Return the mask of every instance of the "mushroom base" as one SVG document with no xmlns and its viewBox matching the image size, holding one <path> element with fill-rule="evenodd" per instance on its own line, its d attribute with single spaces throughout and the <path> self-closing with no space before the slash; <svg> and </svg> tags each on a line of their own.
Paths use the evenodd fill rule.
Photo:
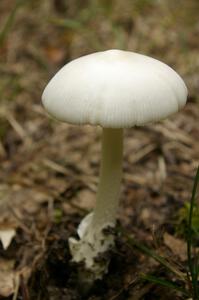
<svg viewBox="0 0 199 300">
<path fill-rule="evenodd" d="M 93 213 L 91 213 L 85 217 L 80 224 L 77 231 L 80 239 L 69 238 L 69 243 L 70 251 L 73 257 L 72 261 L 80 264 L 80 273 L 83 280 L 91 283 L 97 279 L 102 279 L 103 275 L 108 271 L 109 260 L 110 253 L 115 244 L 114 231 L 114 224 L 110 223 L 104 224 L 102 228 L 94 231 L 91 225 L 92 221 Z"/>
</svg>

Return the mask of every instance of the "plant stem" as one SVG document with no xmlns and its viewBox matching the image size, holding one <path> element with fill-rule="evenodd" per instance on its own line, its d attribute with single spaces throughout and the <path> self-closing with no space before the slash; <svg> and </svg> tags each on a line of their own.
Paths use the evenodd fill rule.
<svg viewBox="0 0 199 300">
<path fill-rule="evenodd" d="M 192 281 L 193 297 L 194 300 L 197 299 L 199 299 L 199 292 L 198 285 L 197 281 L 198 273 L 196 270 L 198 266 L 195 266 L 193 261 L 192 260 L 192 252 L 193 236 L 192 227 L 193 211 L 195 203 L 195 199 L 197 190 L 197 186 L 199 181 L 199 167 L 198 167 L 194 182 L 191 199 L 190 206 L 188 222 L 188 226 L 187 245 L 187 249 L 188 263 Z M 197 264 L 197 260 L 195 263 Z"/>
</svg>

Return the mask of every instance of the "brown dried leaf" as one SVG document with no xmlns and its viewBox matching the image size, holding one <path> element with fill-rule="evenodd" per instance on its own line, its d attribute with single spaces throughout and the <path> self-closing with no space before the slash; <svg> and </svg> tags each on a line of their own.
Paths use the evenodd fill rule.
<svg viewBox="0 0 199 300">
<path fill-rule="evenodd" d="M 17 276 L 14 270 L 13 271 L 14 262 L 10 260 L 0 260 L 0 296 L 4 297 L 8 297 L 13 294 L 15 290 L 15 286 L 17 278 Z"/>
<path fill-rule="evenodd" d="M 173 236 L 166 232 L 163 237 L 165 245 L 177 256 L 183 261 L 185 261 L 187 258 L 187 247 L 185 242 L 184 241 L 177 238 Z"/>
<path fill-rule="evenodd" d="M 64 49 L 60 49 L 60 46 L 59 48 L 57 47 L 49 46 L 44 49 L 47 59 L 51 61 L 51 62 L 56 64 L 61 62 L 64 59 L 65 53 Z"/>
<path fill-rule="evenodd" d="M 14 278 L 15 278 L 13 273 L 7 272 L 6 274 L 4 271 L 2 275 L 0 272 L 0 295 L 4 297 L 7 297 L 13 294 L 14 292 Z"/>
<path fill-rule="evenodd" d="M 95 200 L 96 196 L 91 190 L 87 189 L 82 189 L 73 200 L 73 204 L 74 203 L 78 206 L 83 209 L 89 210 L 93 209 L 93 208 L 95 204 Z"/>
</svg>

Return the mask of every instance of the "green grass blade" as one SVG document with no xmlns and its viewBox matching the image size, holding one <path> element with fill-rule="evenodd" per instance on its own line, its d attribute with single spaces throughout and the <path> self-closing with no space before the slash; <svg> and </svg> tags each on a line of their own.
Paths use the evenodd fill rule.
<svg viewBox="0 0 199 300">
<path fill-rule="evenodd" d="M 16 14 L 18 10 L 25 2 L 25 0 L 17 0 L 9 16 L 8 17 L 2 30 L 0 33 L 0 47 L 2 46 L 8 34 L 8 33 L 10 30 L 14 21 Z"/>
<path fill-rule="evenodd" d="M 169 287 L 167 288 L 172 289 L 180 292 L 187 296 L 189 296 L 189 295 L 186 290 L 173 283 L 172 281 L 167 280 L 157 277 L 150 275 L 141 275 L 141 278 L 144 280 L 146 280 L 150 282 L 155 283 L 159 285 L 161 285 L 165 287 Z"/>
<path fill-rule="evenodd" d="M 71 29 L 81 29 L 83 25 L 80 21 L 68 18 L 63 19 L 53 18 L 55 19 L 50 19 L 50 22 L 57 26 L 58 26 Z"/>
<path fill-rule="evenodd" d="M 199 167 L 198 167 L 194 181 L 194 182 L 191 199 L 190 204 L 189 216 L 188 221 L 188 225 L 187 244 L 187 249 L 188 263 L 189 269 L 191 276 L 193 292 L 193 299 L 199 299 L 199 292 L 198 279 L 198 275 L 199 271 L 198 270 L 199 268 L 198 264 L 198 260 L 195 256 L 195 259 L 192 258 L 192 253 L 193 237 L 192 224 L 193 216 L 193 212 L 195 204 L 196 196 L 199 180 Z"/>
<path fill-rule="evenodd" d="M 137 241 L 132 238 L 126 233 L 125 234 L 124 229 L 120 228 L 122 229 L 120 229 L 123 235 L 127 238 L 127 242 L 132 246 L 138 249 L 138 250 L 151 257 L 162 265 L 176 275 L 182 280 L 185 280 L 185 274 L 180 271 L 177 269 L 163 257 L 157 254 L 157 253 L 146 246 Z"/>
</svg>

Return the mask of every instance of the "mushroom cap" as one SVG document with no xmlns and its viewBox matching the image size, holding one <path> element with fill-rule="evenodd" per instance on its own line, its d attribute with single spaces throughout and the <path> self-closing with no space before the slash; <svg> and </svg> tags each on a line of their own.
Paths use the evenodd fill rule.
<svg viewBox="0 0 199 300">
<path fill-rule="evenodd" d="M 109 128 L 120 128 L 131 127 L 135 125 L 143 125 L 150 122 L 161 120 L 178 111 L 185 105 L 187 97 L 187 89 L 185 83 L 177 73 L 167 65 L 157 60 L 150 57 L 132 52 L 119 50 L 108 50 L 87 55 L 74 60 L 64 66 L 50 81 L 43 92 L 42 99 L 43 104 L 48 113 L 59 120 L 73 124 L 85 124 L 98 125 Z"/>
</svg>

